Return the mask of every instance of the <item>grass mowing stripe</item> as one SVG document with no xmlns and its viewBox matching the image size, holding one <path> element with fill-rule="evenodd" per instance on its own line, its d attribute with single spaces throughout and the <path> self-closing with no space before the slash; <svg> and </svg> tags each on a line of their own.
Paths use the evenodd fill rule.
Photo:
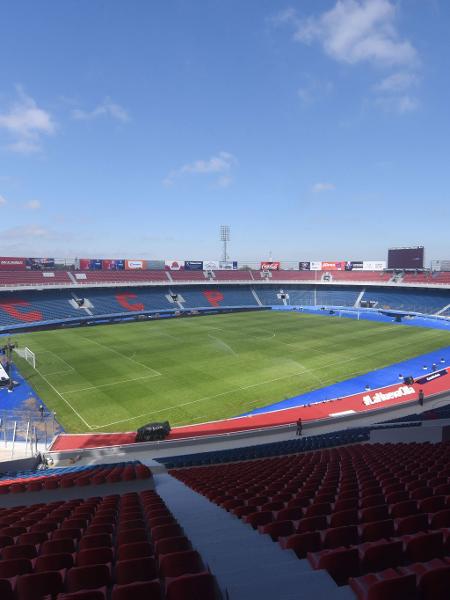
<svg viewBox="0 0 450 600">
<path fill-rule="evenodd" d="M 55 410 L 66 431 L 81 432 L 88 430 L 117 431 L 124 422 L 139 427 L 151 414 L 181 424 L 229 417 L 339 381 L 450 345 L 449 332 L 325 316 L 265 312 L 261 313 L 232 313 L 188 319 L 176 319 L 95 327 L 30 333 L 17 336 L 20 346 L 27 346 L 36 353 L 38 368 L 48 381 L 43 380 L 25 361 L 18 361 L 19 367 L 50 409 Z M 73 367 L 74 373 L 45 373 L 61 366 L 48 351 Z M 69 395 L 70 407 L 64 400 L 65 393 Z"/>
</svg>

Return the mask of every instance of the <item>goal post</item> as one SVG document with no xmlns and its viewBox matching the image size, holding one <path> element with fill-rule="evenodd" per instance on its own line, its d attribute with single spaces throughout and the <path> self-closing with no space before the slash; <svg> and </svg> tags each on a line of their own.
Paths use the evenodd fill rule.
<svg viewBox="0 0 450 600">
<path fill-rule="evenodd" d="M 31 351 L 28 347 L 23 347 L 25 348 L 16 348 L 16 353 L 17 351 L 18 355 L 25 359 L 35 370 L 36 368 L 36 357 L 35 353 Z"/>
</svg>

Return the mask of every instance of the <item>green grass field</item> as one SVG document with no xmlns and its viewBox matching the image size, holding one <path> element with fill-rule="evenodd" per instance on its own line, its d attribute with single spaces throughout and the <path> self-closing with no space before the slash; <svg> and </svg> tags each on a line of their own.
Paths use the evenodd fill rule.
<svg viewBox="0 0 450 600">
<path fill-rule="evenodd" d="M 28 346 L 36 355 L 36 371 L 22 359 L 16 358 L 19 368 L 68 432 L 134 430 L 145 422 L 168 419 L 172 425 L 195 423 L 237 415 L 243 412 L 450 345 L 450 334 L 443 331 L 331 317 L 264 311 L 93 327 L 39 332 L 16 336 L 20 346 Z"/>
</svg>

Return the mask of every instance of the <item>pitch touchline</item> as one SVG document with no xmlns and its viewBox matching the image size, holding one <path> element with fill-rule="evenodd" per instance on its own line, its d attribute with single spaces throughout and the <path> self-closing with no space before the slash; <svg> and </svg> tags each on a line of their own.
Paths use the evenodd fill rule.
<svg viewBox="0 0 450 600">
<path fill-rule="evenodd" d="M 109 387 L 125 383 L 141 380 L 149 379 L 154 378 L 159 376 L 155 374 L 151 374 L 151 375 L 122 380 L 105 384 L 103 384 L 96 386 L 92 386 L 79 389 L 66 391 L 61 393 L 62 396 L 69 394 L 77 393 L 106 387 Z"/>
</svg>

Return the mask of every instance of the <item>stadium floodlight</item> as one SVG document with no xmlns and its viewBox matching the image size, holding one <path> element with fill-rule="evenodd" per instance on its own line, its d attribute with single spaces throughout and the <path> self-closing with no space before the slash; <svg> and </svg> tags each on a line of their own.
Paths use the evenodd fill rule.
<svg viewBox="0 0 450 600">
<path fill-rule="evenodd" d="M 220 239 L 223 244 L 223 252 L 222 257 L 224 262 L 228 261 L 227 245 L 230 240 L 230 226 L 228 225 L 221 225 L 220 228 Z"/>
</svg>

